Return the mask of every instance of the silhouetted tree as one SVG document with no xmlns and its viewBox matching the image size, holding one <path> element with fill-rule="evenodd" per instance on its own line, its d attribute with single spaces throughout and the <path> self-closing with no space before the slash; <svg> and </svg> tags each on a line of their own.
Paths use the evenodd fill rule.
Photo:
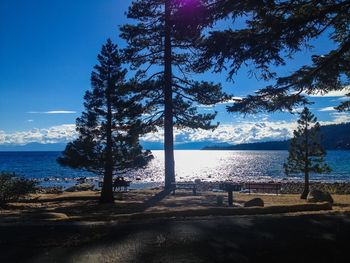
<svg viewBox="0 0 350 263">
<path fill-rule="evenodd" d="M 290 144 L 288 160 L 284 165 L 285 172 L 287 175 L 295 173 L 303 173 L 305 182 L 303 191 L 300 198 L 305 200 L 309 192 L 309 177 L 310 173 L 329 173 L 330 169 L 324 160 L 326 153 L 321 145 L 320 138 L 320 126 L 315 117 L 306 106 L 300 114 L 300 118 L 298 121 L 298 125 L 297 130 L 294 131 L 294 136 L 292 139 Z"/>
<path fill-rule="evenodd" d="M 74 168 L 83 168 L 96 173 L 103 174 L 104 176 L 100 202 L 105 203 L 110 203 L 114 201 L 112 188 L 113 174 L 117 172 L 122 172 L 126 170 L 146 165 L 151 156 L 149 151 L 143 151 L 139 143 L 139 136 L 147 131 L 141 122 L 140 117 L 144 110 L 139 102 L 140 97 L 132 92 L 132 86 L 125 81 L 127 70 L 121 68 L 121 60 L 117 45 L 114 45 L 109 38 L 106 43 L 102 48 L 101 54 L 98 55 L 99 64 L 95 66 L 91 76 L 91 80 L 92 90 L 85 93 L 85 110 L 80 118 L 77 119 L 76 124 L 79 137 L 74 141 L 67 145 L 62 157 L 58 159 L 58 163 Z"/>
<path fill-rule="evenodd" d="M 240 69 L 243 64 L 252 63 L 255 69 L 251 73 L 258 74 L 263 80 L 277 79 L 275 84 L 259 90 L 255 94 L 238 101 L 227 109 L 232 112 L 255 113 L 261 111 L 291 110 L 295 106 L 307 103 L 306 94 L 323 94 L 331 91 L 340 90 L 349 84 L 350 72 L 350 2 L 346 0 L 324 0 L 320 1 L 298 0 L 246 0 L 242 1 L 214 0 L 208 12 L 213 13 L 211 17 L 218 21 L 226 18 L 241 22 L 236 28 L 234 23 L 230 24 L 229 28 L 221 27 L 222 29 L 211 32 L 205 36 L 200 44 L 201 52 L 196 64 L 200 71 L 213 68 L 216 73 L 228 68 L 230 78 Z M 293 55 L 304 48 L 311 48 L 313 41 L 320 41 L 327 38 L 334 48 L 325 54 L 312 55 L 310 65 L 305 65 L 288 76 L 277 76 L 274 68 L 285 65 Z M 348 109 L 350 101 L 346 101 L 339 109 Z"/>
<path fill-rule="evenodd" d="M 213 129 L 218 126 L 211 123 L 217 113 L 205 114 L 198 114 L 197 105 L 212 105 L 228 98 L 221 90 L 221 85 L 211 83 L 194 81 L 188 77 L 192 70 L 192 50 L 196 45 L 203 27 L 207 25 L 208 19 L 204 6 L 210 1 L 198 0 L 187 1 L 183 0 L 134 0 L 131 5 L 127 14 L 128 18 L 136 20 L 138 23 L 122 25 L 121 30 L 121 37 L 126 40 L 128 45 L 124 52 L 125 57 L 131 64 L 133 69 L 139 69 L 137 81 L 139 90 L 143 92 L 148 109 L 153 111 L 146 120 L 150 125 L 164 126 L 165 174 L 165 186 L 168 190 L 175 181 L 174 162 L 174 148 L 173 127 L 183 127 L 207 129 Z"/>
<path fill-rule="evenodd" d="M 341 111 L 350 111 L 350 100 L 346 101 L 341 102 L 339 106 L 335 107 L 336 110 Z M 350 93 L 345 95 L 348 97 L 350 97 Z"/>
</svg>

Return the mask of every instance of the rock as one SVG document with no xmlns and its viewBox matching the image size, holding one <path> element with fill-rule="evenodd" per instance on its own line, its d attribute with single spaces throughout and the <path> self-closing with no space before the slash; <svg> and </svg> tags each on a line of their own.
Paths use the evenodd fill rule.
<svg viewBox="0 0 350 263">
<path fill-rule="evenodd" d="M 315 189 L 310 191 L 307 197 L 307 201 L 310 202 L 328 202 L 332 204 L 334 203 L 332 196 L 327 192 Z"/>
<path fill-rule="evenodd" d="M 85 183 L 81 183 L 83 184 L 78 184 L 74 186 L 70 187 L 65 190 L 67 192 L 72 192 L 87 191 L 92 190 L 94 189 L 94 185 L 93 184 Z"/>
<path fill-rule="evenodd" d="M 36 192 L 36 193 L 45 194 L 59 194 L 63 192 L 63 188 L 60 186 L 53 186 L 49 187 L 38 187 L 37 191 Z"/>
<path fill-rule="evenodd" d="M 244 207 L 264 207 L 264 201 L 260 198 L 255 198 L 250 200 L 246 202 L 245 201 Z"/>
<path fill-rule="evenodd" d="M 86 183 L 86 177 L 81 177 L 76 180 L 78 183 L 78 184 L 82 184 Z"/>
</svg>

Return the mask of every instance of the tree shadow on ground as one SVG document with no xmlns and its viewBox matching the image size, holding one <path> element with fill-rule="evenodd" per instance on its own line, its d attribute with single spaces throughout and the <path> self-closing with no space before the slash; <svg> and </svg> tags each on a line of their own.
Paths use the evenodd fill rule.
<svg viewBox="0 0 350 263">
<path fill-rule="evenodd" d="M 90 221 L 106 221 L 111 220 L 116 216 L 124 214 L 129 214 L 142 212 L 158 203 L 170 193 L 163 190 L 156 192 L 135 193 L 133 192 L 124 193 L 116 192 L 115 196 L 116 201 L 112 204 L 99 204 L 99 195 L 89 196 L 65 196 L 54 198 L 49 198 L 25 200 L 15 204 L 9 204 L 0 216 L 0 222 L 15 222 L 15 221 L 27 223 L 31 221 L 42 220 L 46 219 L 51 220 L 66 220 L 81 221 L 79 220 Z"/>
<path fill-rule="evenodd" d="M 276 262 L 341 262 L 342 258 L 348 254 L 347 242 L 350 231 L 350 213 L 342 215 L 308 215 L 295 217 L 281 216 L 246 216 L 203 218 L 179 220 L 151 220 L 104 226 L 70 225 L 40 226 L 32 227 L 8 228 L 0 227 L 0 233 L 5 239 L 0 247 L 0 262 L 7 262 L 174 262 L 257 262 L 261 261 Z"/>
</svg>

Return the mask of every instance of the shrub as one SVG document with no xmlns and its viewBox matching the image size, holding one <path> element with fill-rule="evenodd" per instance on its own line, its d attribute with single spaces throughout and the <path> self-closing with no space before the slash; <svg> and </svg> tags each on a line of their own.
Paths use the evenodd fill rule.
<svg viewBox="0 0 350 263">
<path fill-rule="evenodd" d="M 18 177 L 14 174 L 7 173 L 1 172 L 0 175 L 0 206 L 1 206 L 9 202 L 18 200 L 20 197 L 33 192 L 36 190 L 36 184 L 34 181 L 23 178 Z"/>
</svg>

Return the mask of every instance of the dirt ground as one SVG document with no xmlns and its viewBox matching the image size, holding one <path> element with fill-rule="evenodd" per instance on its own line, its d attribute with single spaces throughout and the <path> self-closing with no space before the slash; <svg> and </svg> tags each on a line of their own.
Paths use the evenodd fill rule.
<svg viewBox="0 0 350 263">
<path fill-rule="evenodd" d="M 0 226 L 0 262 L 76 262 L 88 263 L 109 262 L 158 262 L 256 262 L 347 262 L 348 252 L 348 243 L 350 232 L 350 214 L 345 212 L 337 214 L 311 214 L 294 216 L 288 215 L 230 216 L 219 217 L 215 216 L 177 219 L 175 218 L 144 220 L 122 223 L 102 225 L 95 224 L 89 225 L 77 223 L 71 224 L 64 224 L 20 225 Z"/>
<path fill-rule="evenodd" d="M 299 199 L 299 195 L 288 195 L 248 194 L 234 193 L 235 208 L 227 208 L 227 194 L 215 192 L 201 192 L 194 196 L 190 192 L 180 191 L 175 195 L 162 193 L 158 190 L 135 190 L 116 195 L 115 205 L 98 205 L 99 192 L 83 192 L 56 194 L 38 194 L 29 196 L 20 202 L 10 204 L 0 211 L 0 262 L 153 262 L 258 262 L 262 260 L 269 262 L 341 262 L 348 253 L 348 238 L 350 234 L 350 195 L 333 195 L 335 203 L 332 210 L 310 211 L 261 215 L 218 215 L 218 211 L 234 211 L 238 209 L 242 212 L 246 208 L 237 208 L 246 201 L 256 197 L 263 198 L 266 208 L 306 205 L 306 201 Z M 224 200 L 223 207 L 217 207 L 217 196 L 223 196 Z M 140 215 L 132 220 L 122 220 L 124 215 L 128 218 L 132 215 Z M 182 211 L 191 211 L 191 215 L 175 214 Z M 152 217 L 160 213 L 163 217 Z"/>
<path fill-rule="evenodd" d="M 19 202 L 15 203 L 10 203 L 7 207 L 0 209 L 0 223 L 15 222 L 29 222 L 38 220 L 61 221 L 108 221 L 116 219 L 119 215 L 138 213 L 163 212 L 188 210 L 205 209 L 218 207 L 217 200 L 218 196 L 222 196 L 224 200 L 222 207 L 227 207 L 227 194 L 218 192 L 200 192 L 196 195 L 192 195 L 190 191 L 177 191 L 176 195 L 170 194 L 163 194 L 158 190 L 132 190 L 125 193 L 115 193 L 115 204 L 105 205 L 98 204 L 99 192 L 94 191 L 90 191 L 56 194 L 37 194 L 31 195 Z M 277 206 L 286 206 L 302 204 L 307 204 L 306 200 L 301 200 L 298 195 L 294 195 L 282 194 L 278 195 L 270 194 L 252 194 L 234 193 L 234 206 L 241 206 L 247 201 L 253 198 L 258 197 L 262 198 L 266 207 Z M 350 211 L 350 195 L 333 195 L 334 201 L 332 212 L 343 212 Z"/>
</svg>

